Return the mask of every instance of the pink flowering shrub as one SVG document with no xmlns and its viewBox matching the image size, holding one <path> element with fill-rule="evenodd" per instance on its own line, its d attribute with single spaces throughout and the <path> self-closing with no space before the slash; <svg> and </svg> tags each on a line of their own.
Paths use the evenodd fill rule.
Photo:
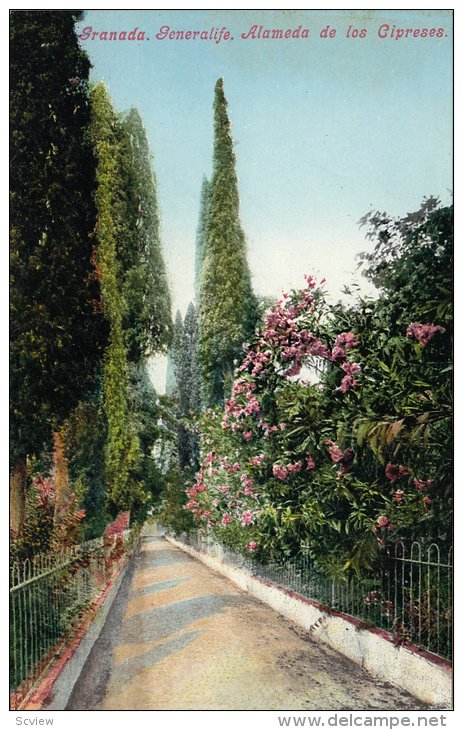
<svg viewBox="0 0 463 730">
<path fill-rule="evenodd" d="M 121 512 L 115 519 L 112 523 L 108 524 L 104 532 L 104 537 L 109 538 L 123 535 L 124 531 L 129 528 L 130 520 L 130 512 Z"/>
<path fill-rule="evenodd" d="M 32 556 L 37 553 L 44 553 L 65 548 L 79 541 L 81 523 L 85 517 L 85 511 L 79 507 L 76 493 L 70 493 L 66 504 L 62 507 L 58 520 L 55 520 L 55 485 L 52 477 L 36 476 L 32 481 L 27 500 L 27 515 L 22 534 L 12 542 L 11 557 L 21 559 Z"/>
<path fill-rule="evenodd" d="M 299 485 L 310 484 L 316 471 L 318 439 L 311 439 L 309 450 L 294 442 L 287 451 L 287 444 L 291 443 L 294 415 L 287 412 L 283 401 L 285 392 L 303 392 L 316 402 L 323 396 L 318 382 L 295 381 L 303 368 L 336 374 L 338 385 L 332 388 L 333 397 L 337 389 L 343 397 L 349 397 L 349 391 L 359 386 L 360 365 L 349 358 L 359 342 L 358 335 L 345 330 L 329 336 L 318 323 L 325 307 L 322 291 L 312 277 L 306 277 L 306 287 L 300 291 L 285 295 L 266 315 L 262 329 L 247 349 L 242 363 L 238 366 L 230 396 L 225 403 L 224 412 L 210 411 L 200 419 L 202 462 L 194 483 L 187 487 L 187 500 L 184 509 L 190 512 L 201 529 L 212 530 L 220 539 L 248 553 L 250 543 L 254 546 L 252 552 L 262 550 L 268 541 L 263 534 L 275 516 L 273 504 L 273 484 L 281 484 L 280 489 L 294 490 Z M 351 449 L 346 449 L 343 463 L 346 468 L 350 460 Z"/>
<path fill-rule="evenodd" d="M 445 328 L 439 325 L 415 323 L 411 323 L 406 330 L 406 337 L 415 337 L 418 341 L 418 342 L 424 346 L 428 344 L 434 337 L 438 333 L 445 333 Z"/>
<path fill-rule="evenodd" d="M 363 310 L 327 306 L 322 290 L 312 277 L 307 277 L 304 289 L 287 293 L 266 314 L 261 329 L 247 346 L 223 409 L 210 410 L 199 418 L 202 460 L 194 483 L 188 485 L 186 509 L 201 530 L 212 532 L 218 540 L 247 555 L 254 554 L 259 558 L 298 554 L 303 543 L 314 561 L 329 572 L 366 569 L 388 542 L 408 534 L 413 535 L 433 520 L 436 501 L 438 459 L 429 460 L 424 446 L 415 447 L 413 439 L 422 434 L 435 417 L 433 380 L 419 374 L 426 365 L 426 352 L 410 345 L 411 335 L 423 344 L 446 329 L 438 325 L 402 330 L 394 310 L 386 322 L 380 305 L 362 304 Z"/>
<path fill-rule="evenodd" d="M 411 474 L 411 470 L 408 468 L 401 465 L 396 465 L 389 463 L 385 469 L 385 475 L 387 480 L 393 483 L 402 478 L 407 477 Z"/>
</svg>

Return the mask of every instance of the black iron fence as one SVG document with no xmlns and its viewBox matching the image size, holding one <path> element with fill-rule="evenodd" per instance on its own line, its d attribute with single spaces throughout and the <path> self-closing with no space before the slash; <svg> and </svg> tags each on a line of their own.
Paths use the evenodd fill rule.
<svg viewBox="0 0 463 730">
<path fill-rule="evenodd" d="M 10 569 L 10 688 L 13 693 L 12 702 L 14 710 L 21 704 L 59 653 L 63 639 L 70 633 L 75 623 L 101 592 L 122 555 L 134 547 L 137 534 L 128 529 L 123 535 L 123 542 L 113 560 L 116 537 L 105 542 L 103 537 L 56 552 L 13 563 Z"/>
<path fill-rule="evenodd" d="M 397 542 L 392 548 L 386 549 L 378 562 L 377 569 L 369 575 L 360 577 L 353 575 L 345 579 L 333 579 L 324 575 L 303 551 L 295 558 L 280 562 L 258 563 L 235 553 L 212 541 L 210 537 L 195 532 L 187 536 L 182 534 L 182 540 L 208 554 L 318 602 L 329 608 L 363 620 L 366 628 L 370 626 L 381 628 L 391 633 L 396 644 L 412 644 L 426 649 L 444 658 L 452 659 L 452 613 L 453 579 L 452 549 L 445 549 L 434 543 L 428 545 L 418 542 L 407 543 L 403 541 Z"/>
</svg>

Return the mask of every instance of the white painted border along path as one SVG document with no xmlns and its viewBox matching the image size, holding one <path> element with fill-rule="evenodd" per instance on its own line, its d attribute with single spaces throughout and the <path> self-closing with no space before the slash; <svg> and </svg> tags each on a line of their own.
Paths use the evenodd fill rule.
<svg viewBox="0 0 463 730">
<path fill-rule="evenodd" d="M 229 579 L 242 589 L 306 630 L 310 630 L 320 620 L 313 637 L 324 642 L 365 669 L 374 676 L 391 683 L 436 708 L 452 709 L 452 668 L 450 662 L 417 647 L 398 647 L 393 644 L 391 634 L 376 628 L 363 629 L 361 620 L 334 611 L 329 613 L 317 602 L 288 590 L 200 551 L 166 534 L 165 539 Z"/>
</svg>

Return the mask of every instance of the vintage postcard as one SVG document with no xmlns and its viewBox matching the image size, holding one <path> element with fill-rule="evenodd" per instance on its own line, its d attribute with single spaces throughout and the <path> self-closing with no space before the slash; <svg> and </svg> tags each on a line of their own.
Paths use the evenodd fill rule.
<svg viewBox="0 0 463 730">
<path fill-rule="evenodd" d="M 34 718 L 59 722 L 82 710 L 96 727 L 95 711 L 141 711 L 222 711 L 261 711 L 278 726 L 374 724 L 382 716 L 390 728 L 414 718 L 444 727 L 453 702 L 453 11 L 440 9 L 94 10 L 14 9 L 10 11 L 10 703 L 18 725 Z M 202 725 L 222 720 L 214 713 L 197 716 Z"/>
</svg>

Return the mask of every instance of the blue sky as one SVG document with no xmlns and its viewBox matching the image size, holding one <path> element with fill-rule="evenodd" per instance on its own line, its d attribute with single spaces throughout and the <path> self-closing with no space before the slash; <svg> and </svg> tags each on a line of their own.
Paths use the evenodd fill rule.
<svg viewBox="0 0 463 730">
<path fill-rule="evenodd" d="M 80 27 L 91 26 L 96 31 L 143 30 L 151 40 L 138 42 L 97 40 L 82 42 L 93 64 L 92 81 L 105 81 L 117 110 L 137 107 L 143 119 L 154 158 L 162 220 L 162 239 L 176 308 L 184 312 L 193 294 L 194 244 L 202 176 L 211 171 L 213 87 L 218 77 L 223 77 L 232 122 L 241 197 L 241 218 L 247 235 L 249 260 L 257 293 L 278 295 L 282 288 L 302 285 L 304 272 L 325 276 L 334 297 L 353 278 L 357 253 L 369 247 L 356 223 L 371 207 L 399 215 L 416 209 L 425 195 L 436 194 L 449 203 L 452 183 L 452 16 L 447 10 L 270 11 L 206 10 L 124 11 L 88 10 Z M 233 34 L 233 42 L 156 40 L 156 35 L 164 24 L 175 30 L 204 30 L 225 26 Z M 255 24 L 270 28 L 309 28 L 309 39 L 243 40 L 240 36 Z M 376 31 L 383 22 L 398 28 L 444 28 L 443 38 L 379 38 Z M 350 25 L 367 30 L 367 38 L 345 38 Z M 327 25 L 337 30 L 336 38 L 320 39 L 319 32 Z"/>
</svg>

